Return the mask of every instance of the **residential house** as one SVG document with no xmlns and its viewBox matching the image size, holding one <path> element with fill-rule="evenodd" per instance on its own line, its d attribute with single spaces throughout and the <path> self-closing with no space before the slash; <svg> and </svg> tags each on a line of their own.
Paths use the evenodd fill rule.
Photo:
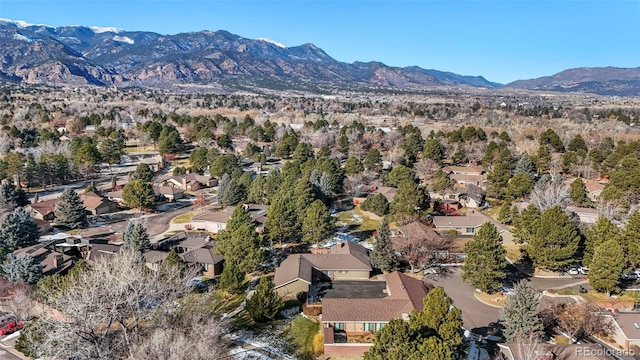
<svg viewBox="0 0 640 360">
<path fill-rule="evenodd" d="M 100 261 L 106 258 L 110 258 L 116 255 L 120 249 L 120 245 L 112 244 L 104 242 L 106 243 L 93 243 L 89 246 L 89 250 L 85 253 L 85 260 L 91 263 L 92 262 Z"/>
<path fill-rule="evenodd" d="M 42 220 L 47 221 L 53 221 L 55 216 L 54 215 L 55 206 L 57 202 L 57 199 L 53 199 L 30 204 L 25 207 L 27 210 L 31 210 L 33 218 Z"/>
<path fill-rule="evenodd" d="M 157 270 L 161 263 L 167 258 L 168 252 L 164 251 L 154 250 L 148 250 L 143 253 L 143 257 L 145 260 L 145 266 L 152 270 Z"/>
<path fill-rule="evenodd" d="M 87 211 L 88 212 L 93 215 L 100 215 L 117 211 L 118 207 L 117 203 L 104 198 L 101 196 L 93 192 L 86 192 L 78 196 L 82 201 Z"/>
<path fill-rule="evenodd" d="M 437 231 L 442 234 L 447 233 L 452 230 L 454 230 L 459 234 L 465 236 L 473 236 L 479 228 L 485 223 L 490 222 L 494 224 L 505 241 L 513 241 L 513 235 L 509 229 L 505 226 L 489 216 L 479 211 L 474 210 L 470 210 L 461 216 L 436 216 L 432 217 L 433 223 Z"/>
<path fill-rule="evenodd" d="M 112 201 L 120 204 L 124 202 L 123 197 L 123 191 L 121 188 L 120 190 L 112 191 L 105 193 L 105 195 L 108 199 Z"/>
<path fill-rule="evenodd" d="M 423 311 L 423 300 L 428 291 L 427 286 L 419 280 L 396 271 L 385 275 L 386 287 L 383 292 L 383 297 L 369 298 L 360 298 L 356 297 L 346 298 L 322 298 L 322 322 L 324 337 L 324 350 L 326 355 L 363 355 L 372 345 L 374 334 L 381 329 L 392 319 L 401 319 L 408 320 L 412 311 Z"/>
<path fill-rule="evenodd" d="M 184 190 L 178 187 L 153 185 L 153 189 L 156 196 L 161 196 L 167 199 L 168 201 L 173 202 L 180 199 L 184 198 Z"/>
<path fill-rule="evenodd" d="M 188 224 L 192 229 L 200 231 L 205 231 L 217 234 L 220 230 L 224 230 L 235 208 L 230 206 L 224 209 L 213 209 L 204 211 L 193 216 L 189 224 Z M 248 210 L 255 223 L 257 232 L 263 232 L 268 206 L 257 204 L 242 204 Z"/>
<path fill-rule="evenodd" d="M 395 194 L 398 189 L 393 187 L 379 186 L 372 186 L 361 190 L 364 192 L 361 196 L 353 197 L 353 205 L 359 205 L 363 203 L 369 195 L 382 194 L 390 202 L 392 201 Z"/>
<path fill-rule="evenodd" d="M 63 239 L 58 239 L 39 243 L 34 245 L 16 250 L 12 253 L 19 258 L 26 256 L 32 256 L 42 267 L 43 275 L 48 275 L 59 274 L 64 275 L 79 261 L 81 253 L 78 244 L 67 244 Z"/>
<path fill-rule="evenodd" d="M 468 208 L 480 208 L 484 206 L 485 198 L 485 192 L 480 186 L 470 184 L 458 188 L 458 194 L 457 198 L 461 205 Z"/>
<path fill-rule="evenodd" d="M 581 179 L 584 183 L 587 190 L 588 196 L 590 200 L 596 202 L 599 196 L 602 192 L 604 188 L 604 184 L 598 181 L 587 179 Z M 565 184 L 568 186 L 574 181 L 580 178 L 573 178 L 565 181 Z"/>
<path fill-rule="evenodd" d="M 636 312 L 619 312 L 612 315 L 602 315 L 608 318 L 613 328 L 613 332 L 610 337 L 615 341 L 615 343 L 625 350 L 636 349 L 640 348 L 640 313 Z"/>
<path fill-rule="evenodd" d="M 190 250 L 184 253 L 180 254 L 180 256 L 187 266 L 198 267 L 200 276 L 211 278 L 218 276 L 222 273 L 223 269 L 224 260 L 222 256 L 215 253 L 216 241 L 209 241 L 204 246 Z"/>
<path fill-rule="evenodd" d="M 155 185 L 158 185 L 178 188 L 184 191 L 193 191 L 197 190 L 201 188 L 206 188 L 210 187 L 217 186 L 218 182 L 216 178 L 208 175 L 202 175 L 195 173 L 190 173 L 183 175 L 173 176 L 166 179 L 162 179 Z"/>
<path fill-rule="evenodd" d="M 574 213 L 578 217 L 581 222 L 588 224 L 595 224 L 599 219 L 599 214 L 597 210 L 593 208 L 578 207 L 572 206 L 567 206 L 565 209 L 566 211 Z M 516 202 L 512 204 L 520 211 L 521 211 L 528 207 L 530 203 L 528 202 Z"/>
<path fill-rule="evenodd" d="M 342 241 L 327 249 L 321 249 L 314 254 L 291 254 L 276 268 L 274 280 L 274 287 L 277 293 L 282 296 L 296 296 L 299 292 L 309 292 L 309 286 L 319 281 L 324 277 L 334 281 L 353 280 L 368 280 L 372 269 L 367 253 L 367 249 L 356 243 L 348 241 Z"/>
<path fill-rule="evenodd" d="M 483 169 L 481 166 L 445 166 L 442 170 L 448 173 L 451 179 L 457 184 L 466 186 L 469 185 L 473 185 L 478 187 L 482 189 L 486 189 L 487 179 Z"/>
<path fill-rule="evenodd" d="M 211 240 L 211 238 L 207 235 L 196 234 L 184 232 L 179 232 L 166 239 L 162 240 L 159 244 L 159 250 L 165 254 L 171 249 L 175 250 L 187 265 L 197 269 L 200 276 L 212 278 L 221 274 L 223 267 L 224 261 L 223 257 L 215 253 L 216 242 Z M 147 261 L 147 266 L 152 268 L 157 267 L 158 262 Z M 159 254 L 149 253 L 149 260 L 153 260 Z"/>
</svg>

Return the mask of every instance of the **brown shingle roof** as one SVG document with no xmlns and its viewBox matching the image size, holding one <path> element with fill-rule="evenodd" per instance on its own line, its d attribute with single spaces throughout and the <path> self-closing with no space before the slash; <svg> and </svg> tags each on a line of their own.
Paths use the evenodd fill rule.
<svg viewBox="0 0 640 360">
<path fill-rule="evenodd" d="M 405 237 L 422 239 L 429 240 L 438 240 L 442 238 L 437 232 L 422 221 L 413 221 L 401 227 L 401 231 Z"/>
<path fill-rule="evenodd" d="M 46 215 L 54 212 L 56 203 L 57 203 L 57 199 L 53 199 L 49 200 L 43 201 L 36 203 L 30 204 L 29 206 L 35 211 L 43 215 Z"/>
<path fill-rule="evenodd" d="M 80 195 L 79 196 L 87 210 L 94 210 L 98 209 L 101 205 L 109 205 L 110 201 L 92 192 L 88 192 Z"/>
<path fill-rule="evenodd" d="M 194 249 L 180 255 L 184 262 L 188 264 L 215 264 L 219 263 L 224 260 L 223 257 L 215 253 L 216 241 L 211 241 L 202 247 Z"/>
<path fill-rule="evenodd" d="M 311 284 L 312 280 L 312 264 L 301 254 L 292 254 L 285 259 L 278 267 L 275 272 L 274 281 L 274 287 L 277 288 L 285 285 L 297 279 L 299 279 Z"/>
<path fill-rule="evenodd" d="M 386 275 L 388 297 L 380 299 L 330 299 L 326 298 L 322 300 L 323 313 L 322 318 L 323 322 L 386 322 L 395 318 L 405 318 L 414 310 L 422 311 L 423 307 L 423 300 L 427 293 L 427 289 L 421 281 L 396 271 Z"/>
</svg>

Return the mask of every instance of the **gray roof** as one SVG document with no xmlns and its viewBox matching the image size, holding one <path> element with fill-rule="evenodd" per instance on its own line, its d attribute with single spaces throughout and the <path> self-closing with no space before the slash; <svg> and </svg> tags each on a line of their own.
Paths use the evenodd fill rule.
<svg viewBox="0 0 640 360">
<path fill-rule="evenodd" d="M 215 253 L 216 241 L 210 241 L 202 247 L 194 249 L 180 255 L 184 262 L 188 264 L 218 264 L 224 260 L 222 256 Z"/>
</svg>

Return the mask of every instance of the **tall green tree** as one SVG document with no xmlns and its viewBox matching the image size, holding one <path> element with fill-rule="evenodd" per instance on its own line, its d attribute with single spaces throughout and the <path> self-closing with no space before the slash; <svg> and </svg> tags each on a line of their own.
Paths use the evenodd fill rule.
<svg viewBox="0 0 640 360">
<path fill-rule="evenodd" d="M 139 208 L 137 209 L 152 208 L 155 204 L 155 194 L 152 186 L 148 183 L 141 180 L 133 180 L 125 185 L 123 189 L 123 200 L 126 205 L 131 208 Z"/>
<path fill-rule="evenodd" d="M 606 217 L 602 217 L 597 223 L 586 231 L 585 248 L 584 247 L 583 265 L 589 266 L 598 247 L 609 240 L 613 240 L 620 241 L 620 229 L 615 225 Z"/>
<path fill-rule="evenodd" d="M 189 159 L 191 167 L 195 172 L 202 173 L 210 165 L 209 152 L 207 148 L 203 147 L 198 147 L 192 151 L 189 155 Z"/>
<path fill-rule="evenodd" d="M 315 201 L 315 192 L 313 186 L 307 177 L 303 177 L 298 181 L 294 190 L 293 196 L 294 196 L 296 212 L 299 219 L 305 219 L 306 211 L 310 204 Z"/>
<path fill-rule="evenodd" d="M 505 197 L 511 175 L 509 169 L 501 162 L 497 162 L 493 167 L 487 175 L 488 184 L 487 195 L 500 199 L 504 199 Z"/>
<path fill-rule="evenodd" d="M 637 242 L 640 237 L 640 212 L 636 211 L 628 217 L 627 222 L 621 235 L 621 241 L 628 263 L 631 268 L 636 268 L 640 267 L 640 247 Z"/>
<path fill-rule="evenodd" d="M 242 293 L 246 273 L 242 271 L 234 261 L 225 261 L 225 265 L 219 281 L 219 287 L 224 290 L 228 291 L 228 292 L 237 294 Z"/>
<path fill-rule="evenodd" d="M 253 320 L 258 323 L 263 323 L 274 320 L 284 305 L 283 301 L 279 295 L 275 293 L 272 281 L 266 277 L 262 277 L 260 280 L 255 292 L 252 297 L 247 300 L 245 308 Z"/>
<path fill-rule="evenodd" d="M 404 224 L 420 218 L 428 207 L 429 201 L 428 193 L 426 193 L 424 189 L 411 180 L 403 180 L 400 184 L 398 189 L 395 194 L 390 206 L 391 214 L 391 218 L 399 224 Z"/>
<path fill-rule="evenodd" d="M 20 206 L 24 206 L 29 204 L 26 194 L 21 188 L 18 188 L 11 184 L 5 184 L 0 186 L 0 212 L 13 211 L 16 207 Z"/>
<path fill-rule="evenodd" d="M 620 280 L 620 276 L 625 266 L 625 260 L 622 246 L 615 239 L 611 239 L 598 246 L 590 264 L 590 270 L 588 274 L 589 283 L 596 291 L 610 293 L 618 289 L 618 285 Z"/>
<path fill-rule="evenodd" d="M 123 235 L 123 248 L 132 250 L 137 252 L 142 253 L 146 251 L 150 248 L 150 238 L 145 227 L 141 223 L 135 224 L 130 221 Z"/>
<path fill-rule="evenodd" d="M 570 197 L 573 205 L 580 207 L 587 207 L 591 205 L 591 202 L 588 196 L 588 192 L 585 184 L 582 179 L 579 178 L 575 180 L 570 184 Z"/>
<path fill-rule="evenodd" d="M 441 164 L 445 156 L 445 147 L 441 144 L 439 140 L 435 139 L 428 139 L 425 144 L 423 153 L 423 157 L 430 159 L 434 161 L 438 164 Z"/>
<path fill-rule="evenodd" d="M 403 165 L 398 165 L 393 168 L 387 175 L 383 180 L 385 186 L 398 187 L 403 180 L 409 180 L 415 183 L 416 175 L 412 168 L 407 167 Z"/>
<path fill-rule="evenodd" d="M 384 272 L 390 272 L 396 270 L 399 264 L 399 260 L 395 253 L 392 245 L 388 219 L 385 216 L 382 220 L 374 238 L 374 246 L 370 258 L 372 265 L 378 268 Z"/>
<path fill-rule="evenodd" d="M 149 182 L 153 179 L 154 175 L 153 171 L 150 168 L 146 163 L 141 163 L 137 165 L 136 169 L 132 175 L 132 179 L 135 180 L 141 180 L 145 182 Z"/>
<path fill-rule="evenodd" d="M 483 291 L 487 292 L 499 288 L 503 283 L 506 277 L 506 251 L 501 242 L 501 238 L 497 229 L 493 223 L 487 222 L 480 227 L 477 233 L 475 233 L 473 239 L 464 245 L 464 250 L 467 256 L 462 267 L 463 272 L 462 279 Z"/>
<path fill-rule="evenodd" d="M 301 228 L 297 216 L 295 204 L 293 197 L 292 191 L 282 190 L 274 198 L 267 211 L 267 219 L 265 223 L 265 231 L 266 235 L 272 242 L 275 241 L 280 243 L 287 242 L 292 239 L 300 237 Z"/>
<path fill-rule="evenodd" d="M 579 232 L 575 227 L 566 213 L 558 206 L 554 206 L 544 211 L 539 218 L 533 225 L 533 229 L 529 243 L 525 247 L 526 251 L 536 267 L 554 270 L 561 269 L 574 263 L 579 250 L 580 238 Z"/>
<path fill-rule="evenodd" d="M 58 199 L 55 206 L 54 212 L 56 224 L 62 226 L 72 229 L 82 228 L 87 225 L 87 216 L 86 209 L 75 190 L 70 188 L 66 188 Z"/>
<path fill-rule="evenodd" d="M 453 300 L 447 295 L 442 287 L 436 287 L 427 294 L 423 300 L 423 310 L 419 312 L 413 312 L 409 322 L 412 327 L 421 326 L 426 326 L 435 330 L 441 339 L 446 343 L 453 354 L 460 355 L 464 355 L 463 334 L 463 324 L 461 316 L 462 314 L 461 310 L 453 306 Z"/>
<path fill-rule="evenodd" d="M 539 337 L 544 328 L 542 320 L 538 309 L 540 297 L 533 289 L 526 280 L 522 280 L 514 285 L 514 294 L 508 297 L 503 307 L 500 312 L 500 321 L 504 327 L 503 332 L 507 341 L 512 343 L 526 339 Z"/>
<path fill-rule="evenodd" d="M 364 171 L 364 166 L 362 162 L 357 157 L 353 156 L 352 156 L 347 159 L 347 160 L 344 166 L 345 173 L 348 175 L 353 175 L 361 173 Z"/>
<path fill-rule="evenodd" d="M 122 153 L 121 149 L 117 142 L 110 138 L 105 138 L 100 144 L 99 149 L 100 155 L 102 160 L 107 162 L 110 166 L 111 165 L 119 164 L 121 159 Z"/>
<path fill-rule="evenodd" d="M 175 154 L 181 151 L 183 146 L 183 142 L 181 137 L 178 131 L 175 127 L 169 125 L 165 125 L 162 129 L 159 136 L 157 146 L 158 151 L 161 155 L 170 154 Z"/>
<path fill-rule="evenodd" d="M 220 178 L 226 173 L 231 174 L 237 169 L 239 169 L 239 163 L 238 159 L 235 155 L 231 154 L 222 154 L 215 157 L 212 162 L 210 168 L 210 175 Z"/>
<path fill-rule="evenodd" d="M 0 242 L 3 251 L 8 252 L 21 248 L 33 245 L 37 243 L 40 236 L 39 228 L 32 218 L 30 213 L 23 208 L 15 208 L 12 212 L 5 214 L 0 225 Z"/>
<path fill-rule="evenodd" d="M 257 265 L 263 260 L 263 253 L 260 244 L 260 239 L 259 235 L 256 231 L 254 222 L 248 210 L 243 205 L 237 205 L 234 210 L 229 220 L 225 229 L 220 231 L 217 236 L 217 245 L 215 251 L 224 257 L 225 261 L 225 267 L 227 262 L 233 263 L 241 271 L 246 273 L 254 270 Z"/>
<path fill-rule="evenodd" d="M 515 174 L 510 180 L 506 191 L 509 196 L 513 199 L 519 200 L 523 199 L 530 194 L 534 187 L 534 181 L 533 177 L 528 173 L 524 172 Z"/>
<path fill-rule="evenodd" d="M 514 229 L 514 236 L 517 241 L 521 243 L 527 243 L 531 241 L 535 229 L 535 225 L 539 219 L 541 215 L 541 213 L 537 206 L 530 204 L 527 208 L 523 209 L 519 215 L 514 217 L 515 213 L 512 209 L 512 214 Z M 513 207 L 517 210 L 517 208 Z"/>
<path fill-rule="evenodd" d="M 382 156 L 380 152 L 377 148 L 373 148 L 368 151 L 364 161 L 364 165 L 368 170 L 373 171 L 380 171 L 382 167 Z"/>
<path fill-rule="evenodd" d="M 319 246 L 320 242 L 330 237 L 334 228 L 334 219 L 327 208 L 321 200 L 316 200 L 307 208 L 302 225 L 303 241 L 310 244 L 315 244 Z"/>
<path fill-rule="evenodd" d="M 362 210 L 372 212 L 379 216 L 385 216 L 389 211 L 389 202 L 385 196 L 379 192 L 375 194 L 371 194 L 367 196 L 367 197 L 361 206 Z"/>
</svg>

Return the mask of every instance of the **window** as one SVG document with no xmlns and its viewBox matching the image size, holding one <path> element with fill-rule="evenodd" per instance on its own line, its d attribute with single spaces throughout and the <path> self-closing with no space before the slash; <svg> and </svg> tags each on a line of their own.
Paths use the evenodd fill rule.
<svg viewBox="0 0 640 360">
<path fill-rule="evenodd" d="M 349 271 L 341 270 L 337 272 L 340 274 L 347 274 L 348 272 Z"/>
<path fill-rule="evenodd" d="M 344 323 L 335 323 L 334 325 L 334 329 L 337 330 L 344 330 Z"/>
<path fill-rule="evenodd" d="M 469 233 L 474 233 L 474 228 L 466 228 L 466 232 Z"/>
<path fill-rule="evenodd" d="M 364 331 L 371 331 L 371 332 L 375 331 L 375 323 L 365 323 L 364 326 Z"/>
<path fill-rule="evenodd" d="M 376 331 L 380 331 L 386 324 L 387 323 L 377 323 L 376 326 Z"/>
</svg>

